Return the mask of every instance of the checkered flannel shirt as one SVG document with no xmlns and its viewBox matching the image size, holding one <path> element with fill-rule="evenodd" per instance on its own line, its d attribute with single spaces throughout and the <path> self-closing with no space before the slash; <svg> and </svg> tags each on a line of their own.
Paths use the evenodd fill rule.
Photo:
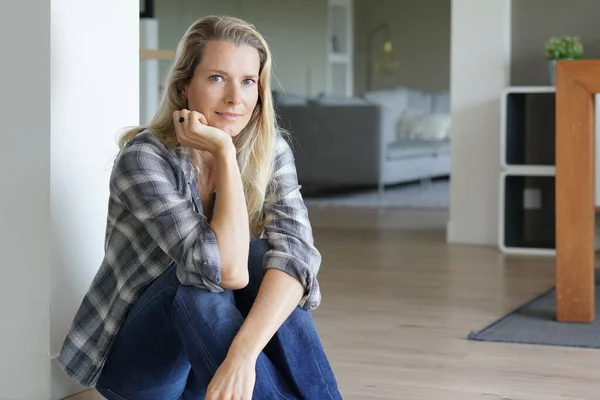
<svg viewBox="0 0 600 400">
<path fill-rule="evenodd" d="M 163 273 L 173 261 L 176 265 L 177 277 L 183 285 L 195 285 L 216 293 L 224 290 L 220 285 L 220 258 L 216 237 L 203 213 L 196 179 L 186 150 L 166 148 L 149 130 L 134 137 L 117 156 L 110 179 L 110 192 L 105 243 L 105 255 L 98 271 L 74 318 L 59 355 L 59 363 L 69 375 L 85 386 L 95 386 L 112 344 L 128 311 L 146 286 Z M 285 139 L 278 134 L 276 141 L 274 171 L 276 202 L 265 205 L 265 213 L 272 218 L 263 232 L 271 247 L 263 259 L 264 268 L 277 268 L 300 280 L 305 288 L 305 293 L 298 306 L 312 311 L 320 304 L 321 296 L 317 276 L 322 257 L 314 245 L 312 231 L 297 179 L 293 153 Z"/>
</svg>

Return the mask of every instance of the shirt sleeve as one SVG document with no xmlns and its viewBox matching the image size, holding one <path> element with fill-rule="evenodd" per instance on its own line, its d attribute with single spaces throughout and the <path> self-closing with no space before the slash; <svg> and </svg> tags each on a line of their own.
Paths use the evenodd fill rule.
<svg viewBox="0 0 600 400">
<path fill-rule="evenodd" d="M 179 168 L 175 159 L 166 149 L 150 141 L 138 141 L 134 139 L 122 152 L 115 162 L 110 182 L 111 195 L 127 209 L 141 223 L 158 245 L 177 265 L 177 275 L 182 284 L 203 287 L 212 292 L 220 292 L 224 289 L 220 286 L 221 276 L 220 255 L 215 234 L 204 215 L 195 211 L 191 198 L 185 197 L 177 187 L 178 181 L 174 168 Z M 180 177 L 179 185 L 188 184 L 187 179 Z"/>
<path fill-rule="evenodd" d="M 321 262 L 321 253 L 315 248 L 313 234 L 306 207 L 300 192 L 293 153 L 289 145 L 282 136 L 278 134 L 277 139 L 274 172 L 271 192 L 267 196 L 274 195 L 274 201 L 265 203 L 265 216 L 268 222 L 264 229 L 270 249 L 264 254 L 263 263 L 266 269 L 273 268 L 281 270 L 298 279 L 305 288 L 305 292 L 299 304 L 303 309 L 312 310 L 317 308 L 321 300 L 321 295 L 317 276 Z"/>
</svg>

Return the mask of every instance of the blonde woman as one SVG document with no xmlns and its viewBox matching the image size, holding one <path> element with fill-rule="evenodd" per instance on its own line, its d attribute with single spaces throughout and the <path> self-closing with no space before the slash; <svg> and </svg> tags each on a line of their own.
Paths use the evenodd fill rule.
<svg viewBox="0 0 600 400">
<path fill-rule="evenodd" d="M 270 88 L 271 56 L 266 42 L 252 25 L 236 18 L 211 16 L 197 21 L 188 29 L 177 48 L 176 57 L 157 113 L 148 125 L 125 132 L 111 175 L 105 258 L 79 309 L 58 358 L 65 371 L 83 385 L 96 387 L 107 399 L 138 400 L 341 399 L 335 379 L 309 312 L 320 304 L 321 296 L 317 278 L 321 257 L 314 246 L 311 228 L 297 181 L 292 151 L 277 128 Z"/>
</svg>

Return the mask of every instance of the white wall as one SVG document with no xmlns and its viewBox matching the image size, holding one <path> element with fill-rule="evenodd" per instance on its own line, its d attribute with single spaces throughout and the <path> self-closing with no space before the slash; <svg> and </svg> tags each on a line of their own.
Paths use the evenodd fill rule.
<svg viewBox="0 0 600 400">
<path fill-rule="evenodd" d="M 500 99 L 501 91 L 510 84 L 510 30 L 511 2 L 507 0 L 452 0 L 451 65 L 450 87 L 452 110 L 452 155 L 450 220 L 448 226 L 448 241 L 455 243 L 497 244 L 499 173 L 500 169 L 499 156 Z"/>
<path fill-rule="evenodd" d="M 551 36 L 570 35 L 579 37 L 584 47 L 584 58 L 600 58 L 600 31 L 598 27 L 598 16 L 600 12 L 600 0 L 512 0 L 512 32 L 511 83 L 515 86 L 526 86 L 549 85 L 548 63 L 545 57 L 543 49 L 546 42 Z"/>
<path fill-rule="evenodd" d="M 116 133 L 123 126 L 137 124 L 139 112 L 139 55 L 138 51 L 139 5 L 135 0 L 104 0 L 101 7 L 93 0 L 32 1 L 3 3 L 0 15 L 0 43 L 5 55 L 2 78 L 3 144 L 0 148 L 0 169 L 4 172 L 3 193 L 0 197 L 0 244 L 2 276 L 0 282 L 0 400 L 37 400 L 63 397 L 77 389 L 56 366 L 55 358 L 76 309 L 102 259 L 107 199 L 107 187 L 112 159 L 116 152 Z"/>
<path fill-rule="evenodd" d="M 316 95 L 326 90 L 327 36 L 327 0 L 321 0 L 184 0 L 156 0 L 156 17 L 159 22 L 159 47 L 165 49 L 174 49 L 187 28 L 196 20 L 207 15 L 230 15 L 241 18 L 254 24 L 267 41 L 273 54 L 275 68 L 273 74 L 287 92 L 302 94 Z M 161 83 L 163 82 L 169 66 L 169 62 L 161 62 Z M 277 82 L 273 80 L 273 87 L 278 88 Z"/>
<path fill-rule="evenodd" d="M 49 367 L 50 331 L 48 310 L 49 298 L 50 233 L 51 221 L 49 211 L 50 189 L 50 49 L 50 2 L 41 0 L 26 2 L 10 2 L 10 6 L 4 3 L 0 7 L 0 46 L 4 55 L 0 77 L 0 94 L 3 125 L 2 145 L 0 149 L 0 170 L 3 174 L 0 202 L 0 247 L 2 276 L 0 284 L 0 399 L 40 399 L 49 397 L 50 380 Z"/>
<path fill-rule="evenodd" d="M 398 71 L 388 75 L 373 74 L 372 86 L 373 90 L 397 86 L 401 86 L 430 91 L 448 91 L 450 84 L 450 44 L 451 0 L 376 0 L 355 0 L 355 92 L 360 93 L 366 89 L 366 53 L 367 33 L 385 21 L 389 24 L 395 59 L 399 60 Z M 374 52 L 379 51 L 384 40 L 383 32 L 379 32 L 374 41 Z"/>
</svg>

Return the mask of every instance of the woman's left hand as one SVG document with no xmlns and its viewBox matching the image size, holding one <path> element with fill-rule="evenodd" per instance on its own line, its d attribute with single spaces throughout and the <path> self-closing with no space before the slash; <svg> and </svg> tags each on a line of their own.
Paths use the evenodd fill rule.
<svg viewBox="0 0 600 400">
<path fill-rule="evenodd" d="M 251 400 L 255 384 L 256 376 L 256 359 L 228 355 L 222 364 L 220 365 L 208 386 L 206 400 Z"/>
</svg>

